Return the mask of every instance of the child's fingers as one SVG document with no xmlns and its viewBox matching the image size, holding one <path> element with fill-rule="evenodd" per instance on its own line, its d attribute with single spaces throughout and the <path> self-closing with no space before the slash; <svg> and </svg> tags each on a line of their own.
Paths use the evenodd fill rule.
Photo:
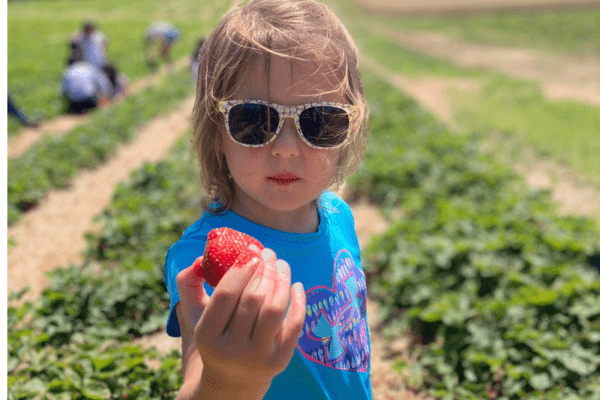
<svg viewBox="0 0 600 400">
<path fill-rule="evenodd" d="M 301 335 L 306 313 L 306 297 L 302 283 L 298 282 L 292 285 L 290 305 L 286 316 L 282 324 L 281 330 L 277 335 L 276 340 L 279 344 L 279 351 L 278 358 L 287 362 L 291 359 L 293 352 Z"/>
<path fill-rule="evenodd" d="M 291 277 L 291 273 L 288 263 L 283 260 L 277 260 L 275 264 L 274 275 L 273 279 L 275 284 L 271 293 L 265 301 L 257 318 L 256 327 L 253 337 L 259 347 L 266 348 L 270 348 L 276 334 L 281 328 L 281 324 L 285 316 L 288 307 Z"/>
<path fill-rule="evenodd" d="M 258 257 L 255 257 L 242 268 L 230 268 L 225 274 L 215 289 L 206 308 L 203 313 L 199 323 L 203 328 L 203 334 L 207 337 L 215 338 L 223 333 L 227 326 L 236 308 L 238 302 L 243 291 L 254 274 L 256 269 L 260 267 L 261 261 Z"/>
<path fill-rule="evenodd" d="M 273 250 L 268 248 L 264 248 L 261 252 L 261 255 L 264 261 L 267 262 L 274 264 L 277 260 L 276 254 Z"/>
<path fill-rule="evenodd" d="M 264 249 L 261 254 L 264 262 L 260 272 L 254 275 L 246 287 L 238 303 L 231 320 L 226 329 L 226 334 L 235 342 L 248 341 L 256 322 L 261 307 L 265 301 L 273 291 L 275 284 L 276 275 L 274 263 L 276 259 L 275 253 L 269 249 Z"/>
<path fill-rule="evenodd" d="M 187 323 L 191 324 L 190 326 L 194 327 L 201 315 L 203 310 L 207 303 L 209 298 L 203 286 L 204 280 L 195 273 L 194 270 L 197 266 L 202 263 L 202 256 L 196 259 L 190 267 L 184 269 L 177 274 L 176 278 L 176 282 L 180 298 L 180 302 L 188 319 Z"/>
</svg>

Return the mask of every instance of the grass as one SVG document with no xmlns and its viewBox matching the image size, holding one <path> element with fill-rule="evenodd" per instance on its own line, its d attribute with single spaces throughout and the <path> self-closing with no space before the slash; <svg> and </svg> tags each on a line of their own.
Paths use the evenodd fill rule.
<svg viewBox="0 0 600 400">
<path fill-rule="evenodd" d="M 339 7 L 352 18 L 357 26 L 370 27 L 376 26 L 399 30 L 433 31 L 443 33 L 456 39 L 494 45 L 533 48 L 543 51 L 597 56 L 600 52 L 600 7 L 594 9 L 546 10 L 500 11 L 467 15 L 396 16 L 370 13 L 366 13 L 346 0 Z"/>
<path fill-rule="evenodd" d="M 397 71 L 409 77 L 422 77 L 431 75 L 451 78 L 464 77 L 477 77 L 483 74 L 477 70 L 463 68 L 431 56 L 426 55 L 411 49 L 400 46 L 394 42 L 386 40 L 369 33 L 368 31 L 360 28 L 354 28 L 352 32 L 353 37 L 361 51 L 380 61 L 385 61 L 385 65 L 394 71 Z"/>
<path fill-rule="evenodd" d="M 128 2 L 110 0 L 99 2 L 84 2 L 31 0 L 10 2 L 7 7 L 7 87 L 16 104 L 30 117 L 44 120 L 64 113 L 64 104 L 60 90 L 60 83 L 69 53 L 68 42 L 71 34 L 81 26 L 83 19 L 93 19 L 108 38 L 107 58 L 132 81 L 153 71 L 145 64 L 143 49 L 143 34 L 151 22 L 166 19 L 179 29 L 180 35 L 172 49 L 173 60 L 192 55 L 198 37 L 207 36 L 231 2 L 214 2 L 209 5 L 189 0 L 175 3 L 166 3 L 159 0 Z M 10 136 L 20 131 L 22 125 L 12 116 L 8 120 L 7 131 Z"/>
<path fill-rule="evenodd" d="M 600 186 L 600 178 L 597 173 L 600 169 L 600 142 L 597 137 L 600 124 L 600 113 L 598 107 L 590 106 L 570 101 L 546 101 L 535 83 L 497 77 L 489 80 L 488 84 L 477 95 L 454 92 L 454 100 L 459 124 L 473 130 L 487 131 L 494 130 L 501 131 L 517 140 L 532 145 L 540 155 L 550 157 L 564 164 L 569 165 L 574 172 L 582 171 L 586 180 L 595 185 Z"/>
<path fill-rule="evenodd" d="M 510 77 L 497 73 L 474 68 L 461 67 L 446 61 L 408 49 L 384 37 L 370 33 L 366 21 L 359 22 L 351 6 L 343 1 L 335 5 L 342 13 L 344 20 L 361 51 L 383 64 L 389 71 L 407 78 L 426 79 L 430 77 L 453 79 L 457 78 L 476 80 L 481 89 L 473 91 L 462 91 L 454 88 L 448 94 L 440 92 L 440 96 L 448 95 L 452 100 L 454 117 L 465 132 L 481 132 L 500 131 L 510 136 L 517 142 L 532 146 L 539 155 L 550 157 L 568 166 L 583 181 L 600 187 L 600 160 L 597 156 L 600 152 L 600 143 L 597 139 L 598 129 L 600 125 L 600 111 L 598 107 L 570 101 L 552 101 L 545 99 L 539 84 Z M 544 31 L 543 25 L 532 23 L 532 31 L 536 25 L 540 36 Z M 571 27 L 565 26 L 565 32 L 573 31 L 577 25 L 573 23 Z M 480 26 L 484 26 L 487 17 L 481 17 Z M 456 18 L 448 18 L 447 26 L 451 25 Z M 583 37 L 582 43 L 596 43 L 595 39 L 590 42 Z M 573 16 L 578 13 L 568 13 L 561 17 Z"/>
</svg>

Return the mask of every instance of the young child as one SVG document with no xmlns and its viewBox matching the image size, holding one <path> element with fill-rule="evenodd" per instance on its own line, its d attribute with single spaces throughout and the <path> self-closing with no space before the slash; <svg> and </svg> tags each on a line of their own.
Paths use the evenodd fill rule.
<svg viewBox="0 0 600 400">
<path fill-rule="evenodd" d="M 194 143 L 202 169 L 202 181 L 212 202 L 203 214 L 166 253 L 165 278 L 171 301 L 167 325 L 168 335 L 182 338 L 183 384 L 179 393 L 179 399 L 371 399 L 369 330 L 366 319 L 366 286 L 352 214 L 346 202 L 326 189 L 339 186 L 361 161 L 366 147 L 367 110 L 358 69 L 356 46 L 345 28 L 327 7 L 311 0 L 257 0 L 228 12 L 201 48 L 193 128 Z M 214 289 L 197 276 L 190 266 L 201 258 L 210 229 L 226 226 L 256 237 L 266 248 L 261 252 L 251 246 L 257 257 L 243 267 L 230 269 Z"/>
</svg>

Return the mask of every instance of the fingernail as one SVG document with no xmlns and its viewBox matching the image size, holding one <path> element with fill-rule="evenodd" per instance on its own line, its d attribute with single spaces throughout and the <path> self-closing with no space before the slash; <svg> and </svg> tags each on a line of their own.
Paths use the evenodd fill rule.
<svg viewBox="0 0 600 400">
<path fill-rule="evenodd" d="M 284 260 L 280 259 L 276 261 L 275 265 L 278 273 L 287 274 L 289 275 L 290 268 L 288 263 Z"/>
<path fill-rule="evenodd" d="M 254 244 L 252 244 L 248 246 L 248 249 L 253 250 L 251 251 L 258 252 L 259 250 L 259 248 Z"/>
<path fill-rule="evenodd" d="M 304 288 L 302 283 L 300 282 L 298 282 L 293 285 L 293 289 L 295 293 L 296 294 L 300 294 L 304 293 Z"/>
<path fill-rule="evenodd" d="M 271 258 L 275 257 L 275 253 L 273 250 L 266 248 L 262 250 L 261 254 L 264 261 L 268 261 Z"/>
</svg>

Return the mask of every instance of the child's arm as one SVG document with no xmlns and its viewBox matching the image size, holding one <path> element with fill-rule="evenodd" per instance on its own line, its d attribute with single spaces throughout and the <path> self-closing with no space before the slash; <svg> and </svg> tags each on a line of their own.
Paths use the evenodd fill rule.
<svg viewBox="0 0 600 400">
<path fill-rule="evenodd" d="M 189 267 L 177 275 L 177 284 L 181 301 L 176 307 L 182 338 L 182 359 L 184 380 L 178 398 L 183 399 L 262 399 L 269 387 L 274 376 L 286 368 L 292 356 L 303 325 L 305 313 L 305 296 L 301 283 L 290 287 L 291 280 L 289 267 L 285 261 L 277 260 L 274 253 L 268 249 L 263 251 L 264 257 L 255 264 L 249 263 L 242 268 L 231 268 L 225 275 L 210 298 L 203 289 L 203 282 Z"/>
</svg>

